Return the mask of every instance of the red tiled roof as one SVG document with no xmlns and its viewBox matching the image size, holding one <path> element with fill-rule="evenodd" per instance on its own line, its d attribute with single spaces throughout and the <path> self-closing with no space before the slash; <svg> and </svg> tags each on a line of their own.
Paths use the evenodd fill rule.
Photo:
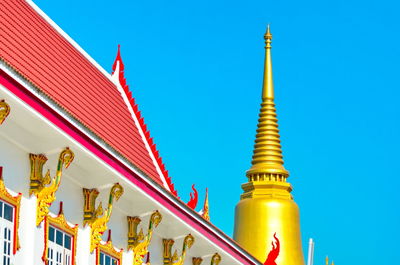
<svg viewBox="0 0 400 265">
<path fill-rule="evenodd" d="M 0 0 L 0 58 L 41 91 L 110 146 L 157 182 L 162 185 L 164 176 L 159 175 L 147 148 L 133 119 L 116 85 L 108 78 L 28 4 L 23 0 Z M 165 170 L 157 154 L 155 155 L 158 165 L 162 165 L 165 175 Z M 150 152 L 156 153 L 152 143 L 148 144 L 153 148 Z M 147 136 L 148 132 L 144 130 Z"/>
</svg>

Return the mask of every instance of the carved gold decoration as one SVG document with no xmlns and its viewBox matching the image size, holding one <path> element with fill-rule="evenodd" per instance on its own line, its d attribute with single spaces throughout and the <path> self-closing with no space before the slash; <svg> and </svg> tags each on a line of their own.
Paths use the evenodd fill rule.
<svg viewBox="0 0 400 265">
<path fill-rule="evenodd" d="M 19 249 L 20 249 L 18 232 L 19 224 L 19 219 L 20 203 L 22 194 L 20 193 L 19 192 L 17 196 L 13 196 L 10 194 L 5 186 L 2 174 L 3 170 L 3 167 L 0 167 L 0 200 L 2 200 L 10 204 L 14 207 L 14 232 L 13 252 L 14 256 Z"/>
<path fill-rule="evenodd" d="M 144 237 L 142 229 L 141 229 L 139 233 L 137 231 L 138 225 L 140 224 L 141 220 L 139 217 L 135 216 L 136 217 L 129 216 L 127 217 L 128 225 L 128 250 L 133 249 L 138 244 L 141 239 L 142 241 Z"/>
<path fill-rule="evenodd" d="M 101 241 L 102 234 L 107 230 L 107 224 L 111 216 L 113 205 L 114 200 L 118 200 L 124 192 L 123 187 L 119 183 L 115 183 L 111 189 L 109 197 L 108 206 L 104 212 L 101 202 L 95 210 L 95 200 L 98 195 L 98 191 L 95 189 L 90 190 L 86 189 L 83 190 L 85 202 L 84 203 L 84 223 L 90 225 L 91 229 L 91 235 L 90 252 L 92 253 Z"/>
<path fill-rule="evenodd" d="M 157 211 L 155 211 L 151 216 L 149 221 L 149 225 L 147 234 L 144 238 L 143 233 L 142 229 L 137 237 L 137 242 L 136 246 L 133 247 L 134 259 L 133 265 L 142 265 L 144 256 L 148 253 L 148 246 L 150 245 L 153 233 L 153 229 L 157 227 L 161 221 L 162 219 L 162 215 Z"/>
<path fill-rule="evenodd" d="M 72 264 L 74 265 L 76 264 L 75 260 L 76 252 L 76 246 L 78 231 L 78 224 L 75 224 L 75 226 L 70 226 L 66 220 L 63 211 L 63 204 L 64 203 L 60 202 L 60 208 L 58 216 L 54 217 L 53 217 L 49 215 L 45 216 L 44 220 L 45 236 L 45 243 L 42 258 L 45 264 L 48 264 L 48 258 L 47 260 L 48 252 L 48 241 L 49 227 L 50 225 L 59 229 L 69 234 L 72 238 Z"/>
<path fill-rule="evenodd" d="M 63 168 L 68 168 L 74 158 L 74 154 L 68 147 L 60 153 L 55 177 L 51 180 L 49 171 L 48 170 L 44 177 L 42 173 L 43 166 L 47 159 L 44 155 L 38 155 L 30 154 L 31 170 L 31 176 L 30 192 L 37 196 L 37 213 L 36 224 L 38 227 L 43 220 L 45 216 L 49 213 L 49 208 L 56 198 L 55 194 L 59 187 L 61 182 L 62 172 Z M 45 186 L 49 184 L 49 186 Z"/>
<path fill-rule="evenodd" d="M 166 265 L 170 265 L 171 263 L 172 256 L 171 251 L 171 249 L 174 243 L 174 240 L 172 239 L 163 239 L 163 264 Z"/>
<path fill-rule="evenodd" d="M 173 255 L 171 257 L 171 250 L 174 243 L 174 240 L 170 239 L 163 239 L 163 245 L 164 249 L 163 254 L 163 259 L 164 265 L 183 265 L 185 261 L 186 255 L 187 250 L 191 248 L 194 243 L 195 239 L 194 238 L 191 234 L 188 234 L 184 239 L 183 243 L 182 252 L 180 256 L 178 254 L 176 250 L 175 251 Z"/>
<path fill-rule="evenodd" d="M 220 263 L 222 259 L 220 255 L 217 253 L 216 253 L 212 256 L 211 261 L 211 263 L 209 264 L 214 265 L 219 265 L 219 263 Z"/>
<path fill-rule="evenodd" d="M 192 260 L 192 265 L 201 265 L 201 264 L 203 260 L 201 257 L 193 257 Z"/>
<path fill-rule="evenodd" d="M 50 184 L 51 180 L 50 174 L 49 169 L 43 177 L 42 171 L 43 173 L 43 166 L 46 162 L 47 161 L 47 157 L 45 155 L 41 154 L 29 154 L 30 162 L 30 190 L 29 195 L 35 194 L 35 195 L 40 191 L 47 185 Z"/>
<path fill-rule="evenodd" d="M 6 103 L 4 99 L 0 101 L 0 124 L 2 124 L 5 120 L 9 114 L 10 112 L 10 106 Z"/>
<path fill-rule="evenodd" d="M 115 258 L 118 260 L 118 264 L 121 264 L 123 249 L 117 250 L 116 250 L 112 243 L 111 236 L 111 230 L 109 230 L 109 234 L 107 242 L 104 245 L 101 241 L 98 245 L 96 249 L 96 265 L 100 265 L 100 252 L 102 252 Z"/>
<path fill-rule="evenodd" d="M 83 188 L 84 202 L 84 220 L 83 222 L 84 226 L 91 223 L 95 220 L 103 213 L 102 204 L 101 202 L 99 205 L 96 210 L 95 208 L 95 202 L 100 192 L 96 189 L 89 189 Z"/>
</svg>

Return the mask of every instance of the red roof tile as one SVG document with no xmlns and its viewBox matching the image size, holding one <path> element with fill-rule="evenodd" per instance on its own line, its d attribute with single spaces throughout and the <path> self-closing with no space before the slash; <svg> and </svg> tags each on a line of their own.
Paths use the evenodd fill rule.
<svg viewBox="0 0 400 265">
<path fill-rule="evenodd" d="M 110 146 L 157 182 L 163 186 L 162 177 L 168 183 L 169 179 L 152 142 L 149 143 L 155 158 L 155 162 L 161 169 L 164 175 L 160 176 L 140 134 L 139 130 L 143 129 L 149 140 L 149 134 L 145 128 L 138 128 L 135 124 L 130 112 L 115 84 L 107 77 L 27 3 L 22 0 L 1 0 L 0 5 L 0 58 L 69 113 Z M 133 104 L 137 112 L 137 106 Z M 145 126 L 142 121 L 141 126 Z"/>
</svg>

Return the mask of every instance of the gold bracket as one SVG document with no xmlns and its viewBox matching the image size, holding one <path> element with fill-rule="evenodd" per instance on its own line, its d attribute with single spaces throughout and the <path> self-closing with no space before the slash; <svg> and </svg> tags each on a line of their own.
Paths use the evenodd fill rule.
<svg viewBox="0 0 400 265">
<path fill-rule="evenodd" d="M 83 188 L 84 202 L 84 218 L 83 225 L 86 226 L 86 225 L 91 223 L 96 219 L 103 213 L 102 204 L 103 203 L 100 203 L 96 210 L 95 206 L 96 198 L 98 197 L 99 193 L 100 192 L 96 189 L 89 189 Z"/>
<path fill-rule="evenodd" d="M 201 264 L 203 260 L 201 257 L 193 257 L 192 260 L 192 265 L 201 265 Z"/>
<path fill-rule="evenodd" d="M 63 168 L 68 168 L 74 158 L 74 154 L 67 146 L 60 154 L 57 166 L 56 174 L 52 179 L 48 170 L 43 177 L 43 165 L 46 163 L 47 159 L 44 155 L 40 154 L 29 154 L 31 168 L 30 173 L 30 194 L 35 194 L 37 198 L 37 213 L 36 224 L 38 227 L 43 220 L 45 216 L 49 213 L 49 208 L 56 198 L 55 194 L 59 187 L 61 182 Z"/>
<path fill-rule="evenodd" d="M 149 222 L 148 231 L 145 237 L 143 236 L 143 232 L 142 230 L 137 234 L 136 239 L 136 245 L 131 249 L 133 249 L 134 257 L 134 265 L 142 265 L 144 256 L 148 253 L 148 246 L 150 245 L 153 233 L 153 229 L 157 227 L 161 221 L 162 219 L 162 215 L 157 211 L 155 211 L 151 216 Z M 137 217 L 135 218 L 137 219 L 133 218 L 135 220 L 139 219 L 139 223 L 140 221 L 141 220 Z M 136 223 L 135 232 L 137 232 L 137 225 Z M 129 216 L 128 218 L 128 223 L 129 221 Z M 135 225 L 134 223 L 133 226 Z"/>
<path fill-rule="evenodd" d="M 0 124 L 2 124 L 5 120 L 9 114 L 10 112 L 10 106 L 6 103 L 4 99 L 0 101 Z"/>
<path fill-rule="evenodd" d="M 143 230 L 141 229 L 139 233 L 137 231 L 139 223 L 140 225 L 141 220 L 139 217 L 135 216 L 136 217 L 129 216 L 127 217 L 128 225 L 128 250 L 132 249 L 138 245 L 139 241 L 144 239 Z"/>
<path fill-rule="evenodd" d="M 113 205 L 114 200 L 118 200 L 122 195 L 124 191 L 123 187 L 118 183 L 113 185 L 110 192 L 107 210 L 103 210 L 101 202 L 95 210 L 95 202 L 99 192 L 95 189 L 83 189 L 84 201 L 84 225 L 88 224 L 91 228 L 91 235 L 90 252 L 92 253 L 100 243 L 102 235 L 107 229 L 107 224 L 111 216 Z"/>
<path fill-rule="evenodd" d="M 13 248 L 13 254 L 15 255 L 17 251 L 20 247 L 19 242 L 18 230 L 19 226 L 19 219 L 20 203 L 22 194 L 20 193 L 19 192 L 17 196 L 13 196 L 10 194 L 5 186 L 2 173 L 3 171 L 3 167 L 0 167 L 0 199 L 14 206 L 14 232 L 13 230 L 15 241 L 14 239 Z"/>
<path fill-rule="evenodd" d="M 191 248 L 195 241 L 194 237 L 190 234 L 189 234 L 184 238 L 182 250 L 182 255 L 178 256 L 176 249 L 173 255 L 171 255 L 172 251 L 172 247 L 174 243 L 174 240 L 170 239 L 163 239 L 163 250 L 164 248 L 163 255 L 163 264 L 166 265 L 183 265 L 185 261 L 186 255 L 187 250 Z"/>
</svg>

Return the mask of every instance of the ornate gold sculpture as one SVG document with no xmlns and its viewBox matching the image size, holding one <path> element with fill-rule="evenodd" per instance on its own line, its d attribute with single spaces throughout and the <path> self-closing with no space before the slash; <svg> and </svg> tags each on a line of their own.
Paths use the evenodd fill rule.
<svg viewBox="0 0 400 265">
<path fill-rule="evenodd" d="M 30 193 L 37 195 L 37 215 L 36 224 L 38 227 L 43 220 L 45 216 L 49 213 L 49 208 L 56 198 L 55 194 L 59 187 L 61 182 L 62 172 L 63 168 L 68 168 L 74 158 L 74 154 L 67 146 L 60 154 L 57 166 L 56 176 L 51 180 L 49 171 L 46 172 L 44 177 L 42 173 L 43 166 L 47 159 L 44 155 L 38 154 L 40 155 L 30 154 L 29 156 L 30 158 L 31 170 L 30 181 L 31 179 L 30 188 Z M 49 186 L 45 186 L 49 184 Z"/>
<path fill-rule="evenodd" d="M 221 261 L 222 260 L 220 255 L 217 253 L 216 253 L 212 256 L 211 261 L 211 263 L 209 264 L 214 265 L 219 265 L 219 264 Z"/>
<path fill-rule="evenodd" d="M 42 257 L 43 262 L 48 265 L 48 242 L 49 226 L 51 225 L 69 234 L 72 238 L 72 264 L 75 265 L 76 247 L 77 238 L 78 232 L 78 224 L 75 224 L 75 226 L 70 226 L 66 220 L 63 211 L 63 204 L 64 203 L 60 202 L 60 208 L 59 213 L 57 217 L 53 217 L 49 215 L 45 216 L 44 220 L 45 236 L 45 242 L 44 249 Z"/>
<path fill-rule="evenodd" d="M 4 99 L 0 101 L 0 124 L 2 124 L 5 120 L 9 114 L 10 112 L 10 106 L 6 103 Z"/>
<path fill-rule="evenodd" d="M 19 192 L 17 196 L 13 196 L 10 194 L 5 186 L 2 174 L 3 170 L 3 167 L 0 167 L 0 200 L 2 200 L 10 204 L 14 207 L 14 232 L 13 230 L 14 235 L 13 254 L 15 255 L 17 251 L 20 247 L 19 242 L 18 230 L 19 226 L 19 219 L 20 203 L 22 194 L 20 193 Z"/>
<path fill-rule="evenodd" d="M 111 236 L 111 230 L 109 230 L 109 234 L 107 242 L 104 244 L 100 242 L 98 245 L 96 253 L 96 265 L 100 265 L 100 252 L 102 252 L 115 258 L 118 260 L 118 264 L 120 264 L 122 257 L 123 249 L 120 249 L 118 252 L 115 248 L 112 243 Z"/>
<path fill-rule="evenodd" d="M 163 249 L 164 247 L 163 255 L 163 259 L 164 265 L 183 265 L 185 261 L 186 255 L 187 250 L 191 248 L 194 243 L 195 239 L 194 238 L 191 234 L 189 234 L 184 238 L 182 250 L 182 253 L 179 257 L 176 249 L 174 253 L 171 257 L 171 250 L 174 243 L 174 240 L 170 239 L 163 239 Z"/>
<path fill-rule="evenodd" d="M 93 251 L 98 245 L 101 240 L 101 236 L 107 229 L 107 224 L 111 216 L 113 205 L 114 200 L 118 200 L 122 195 L 124 191 L 123 187 L 119 183 L 115 183 L 111 189 L 109 197 L 108 206 L 105 212 L 102 208 L 102 204 L 100 203 L 96 210 L 95 207 L 95 202 L 98 192 L 96 189 L 87 190 L 89 189 L 83 189 L 84 197 L 84 225 L 89 224 L 91 228 L 91 237 L 90 252 L 92 253 Z"/>
<path fill-rule="evenodd" d="M 128 250 L 133 249 L 139 242 L 140 241 L 144 239 L 144 235 L 142 230 L 142 228 L 138 234 L 137 230 L 139 223 L 140 225 L 141 220 L 139 217 L 135 216 L 136 217 L 128 216 L 127 215 L 128 227 Z"/>
<path fill-rule="evenodd" d="M 282 244 L 278 263 L 288 265 L 305 265 L 302 251 L 299 215 L 299 210 L 291 195 L 292 185 L 286 181 L 290 173 L 284 168 L 278 124 L 274 100 L 274 91 L 272 73 L 271 49 L 272 35 L 268 26 L 265 36 L 266 51 L 261 105 L 251 167 L 246 174 L 249 181 L 242 185 L 243 193 L 235 211 L 235 220 L 234 239 L 245 249 L 260 261 L 265 262 L 269 249 L 270 238 L 276 233 L 281 239 Z"/>
<path fill-rule="evenodd" d="M 151 216 L 149 221 L 149 225 L 147 234 L 144 238 L 143 233 L 143 231 L 141 230 L 137 239 L 136 244 L 133 248 L 134 258 L 133 264 L 136 265 L 142 265 L 144 256 L 148 253 L 148 246 L 150 245 L 154 228 L 158 226 L 162 219 L 162 215 L 157 211 L 155 211 Z"/>
<path fill-rule="evenodd" d="M 89 189 L 83 188 L 84 202 L 84 220 L 83 222 L 84 226 L 91 223 L 99 217 L 103 212 L 102 204 L 101 201 L 99 205 L 96 210 L 95 208 L 95 204 L 96 200 L 100 192 L 96 189 Z"/>
<path fill-rule="evenodd" d="M 201 264 L 203 260 L 201 257 L 193 257 L 192 260 L 192 265 L 201 265 Z"/>
</svg>

